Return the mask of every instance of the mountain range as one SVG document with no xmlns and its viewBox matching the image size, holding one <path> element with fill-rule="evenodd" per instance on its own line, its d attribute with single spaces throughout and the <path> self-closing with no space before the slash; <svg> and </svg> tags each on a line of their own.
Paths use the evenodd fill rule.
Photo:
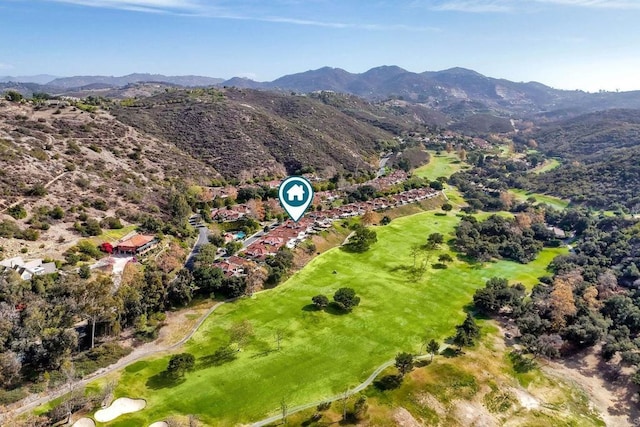
<svg viewBox="0 0 640 427">
<path fill-rule="evenodd" d="M 98 94 L 102 91 L 109 90 L 109 97 L 129 98 L 133 86 L 151 82 L 175 86 L 198 87 L 216 86 L 305 93 L 320 91 L 331 91 L 356 95 L 371 101 L 394 99 L 425 105 L 459 119 L 473 114 L 488 113 L 509 117 L 513 115 L 520 117 L 552 113 L 554 117 L 569 116 L 612 108 L 640 108 L 640 91 L 591 93 L 576 91 L 558 90 L 537 82 L 514 82 L 485 76 L 472 70 L 456 68 L 432 72 L 413 73 L 396 66 L 380 66 L 361 73 L 351 73 L 342 69 L 327 67 L 284 76 L 270 82 L 259 82 L 245 78 L 236 77 L 226 80 L 218 78 L 195 76 L 166 76 L 158 74 L 132 74 L 120 77 L 98 76 L 78 76 L 52 79 L 42 86 L 32 83 L 0 83 L 0 90 L 14 89 L 28 95 L 36 91 L 57 94 L 82 97 L 94 91 Z"/>
</svg>

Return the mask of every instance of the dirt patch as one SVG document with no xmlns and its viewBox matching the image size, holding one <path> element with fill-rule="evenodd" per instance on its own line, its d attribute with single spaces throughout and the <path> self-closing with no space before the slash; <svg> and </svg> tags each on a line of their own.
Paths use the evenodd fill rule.
<svg viewBox="0 0 640 427">
<path fill-rule="evenodd" d="M 605 362 L 598 356 L 599 348 L 593 348 L 558 362 L 549 362 L 541 367 L 544 372 L 563 381 L 575 384 L 586 393 L 594 407 L 601 415 L 607 426 L 624 427 L 636 426 L 640 415 L 638 408 L 638 397 L 637 388 L 630 384 L 629 373 L 616 371 L 616 367 Z"/>
<path fill-rule="evenodd" d="M 540 407 L 540 402 L 536 398 L 526 391 L 522 389 L 516 388 L 512 388 L 511 390 L 519 400 L 521 406 L 527 409 L 536 409 Z"/>
<path fill-rule="evenodd" d="M 402 407 L 398 407 L 393 413 L 392 417 L 398 427 L 422 427 L 423 425 L 415 419 L 409 411 Z"/>
<path fill-rule="evenodd" d="M 497 427 L 498 423 L 482 404 L 476 402 L 464 401 L 455 401 L 454 417 L 464 426 L 475 427 Z"/>
<path fill-rule="evenodd" d="M 444 417 L 447 413 L 445 406 L 432 395 L 427 393 L 424 393 L 419 395 L 417 399 L 420 405 L 428 407 L 434 410 L 439 417 Z"/>
</svg>

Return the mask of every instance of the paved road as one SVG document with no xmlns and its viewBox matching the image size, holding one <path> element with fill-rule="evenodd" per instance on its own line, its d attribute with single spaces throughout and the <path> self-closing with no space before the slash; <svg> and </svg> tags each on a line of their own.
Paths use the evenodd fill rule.
<svg viewBox="0 0 640 427">
<path fill-rule="evenodd" d="M 387 163 L 390 158 L 391 154 L 389 154 L 379 160 L 379 169 L 376 176 L 377 178 L 381 177 L 385 175 L 385 168 Z"/>
<path fill-rule="evenodd" d="M 208 242 L 209 231 L 205 224 L 198 224 L 197 227 L 199 232 L 197 240 L 193 247 L 191 252 L 188 257 L 185 263 L 185 267 L 191 271 L 193 270 L 195 259 L 201 247 Z"/>
</svg>

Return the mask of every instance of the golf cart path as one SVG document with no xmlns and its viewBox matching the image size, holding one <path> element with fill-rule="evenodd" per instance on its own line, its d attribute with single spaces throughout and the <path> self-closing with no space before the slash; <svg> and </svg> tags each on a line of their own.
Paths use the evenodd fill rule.
<svg viewBox="0 0 640 427">
<path fill-rule="evenodd" d="M 372 374 L 364 381 L 352 389 L 348 390 L 343 393 L 323 399 L 289 408 L 287 410 L 287 416 L 317 406 L 322 403 L 335 401 L 347 398 L 363 390 L 370 385 L 381 372 L 395 364 L 395 359 L 393 359 L 384 363 L 374 370 Z M 278 414 L 250 424 L 251 427 L 260 427 L 282 420 L 282 414 Z M 421 355 L 414 358 L 417 361 L 422 360 L 430 356 L 427 355 Z"/>
<path fill-rule="evenodd" d="M 13 410 L 9 410 L 8 414 L 14 416 L 23 414 L 70 392 L 72 389 L 84 386 L 93 381 L 104 377 L 116 371 L 142 359 L 148 357 L 161 353 L 173 350 L 181 346 L 192 337 L 212 313 L 226 302 L 230 302 L 235 300 L 235 298 L 219 302 L 212 306 L 198 321 L 191 329 L 188 334 L 178 341 L 172 344 L 161 346 L 154 342 L 139 347 L 131 353 L 110 366 L 103 368 L 84 378 L 68 386 L 66 385 L 55 390 L 49 392 L 35 399 L 30 401 L 26 397 L 25 404 Z"/>
</svg>

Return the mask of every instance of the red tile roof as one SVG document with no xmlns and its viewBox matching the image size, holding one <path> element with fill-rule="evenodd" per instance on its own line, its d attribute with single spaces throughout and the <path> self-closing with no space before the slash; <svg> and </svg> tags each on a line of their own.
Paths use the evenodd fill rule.
<svg viewBox="0 0 640 427">
<path fill-rule="evenodd" d="M 154 236 L 144 235 L 136 235 L 124 241 L 119 243 L 118 246 L 127 247 L 133 247 L 137 248 L 145 245 L 150 242 L 156 238 Z"/>
</svg>

